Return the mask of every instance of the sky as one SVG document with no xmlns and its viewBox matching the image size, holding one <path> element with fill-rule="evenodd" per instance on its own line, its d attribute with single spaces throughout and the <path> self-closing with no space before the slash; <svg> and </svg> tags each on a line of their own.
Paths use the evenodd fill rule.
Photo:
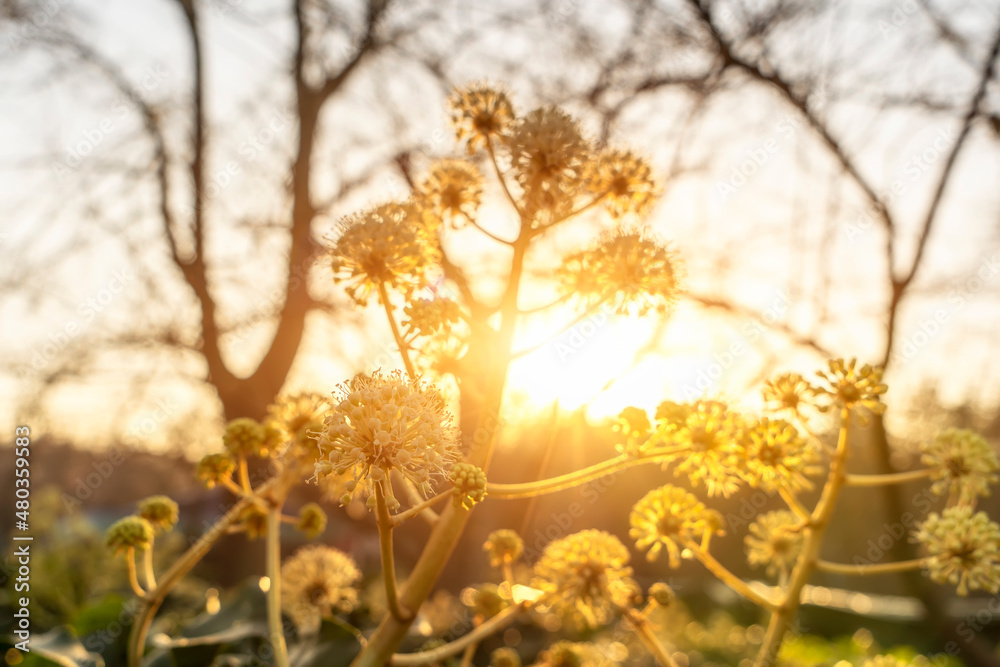
<svg viewBox="0 0 1000 667">
<path fill-rule="evenodd" d="M 555 399 L 570 410 L 585 405 L 596 419 L 625 407 L 712 394 L 754 404 L 747 390 L 769 368 L 810 371 L 820 360 L 768 331 L 772 320 L 807 332 L 819 326 L 823 344 L 843 355 L 874 359 L 883 347 L 884 274 L 883 237 L 801 118 L 766 91 L 732 87 L 694 118 L 698 132 L 683 156 L 689 171 L 671 183 L 648 224 L 683 256 L 690 290 L 732 298 L 759 315 L 728 319 L 681 302 L 667 323 L 597 313 L 513 365 L 510 390 L 540 408 Z M 0 37 L 0 213 L 0 246 L 13 254 L 0 271 L 6 284 L 30 273 L 31 285 L 0 298 L 0 343 L 14 364 L 51 364 L 48 352 L 131 326 L 138 312 L 153 312 L 151 326 L 190 311 L 149 216 L 151 191 L 108 173 L 122 162 L 139 169 L 149 161 L 148 151 L 132 148 L 141 132 L 134 106 L 79 66 L 8 30 Z M 292 33 L 282 4 L 268 0 L 219 0 L 204 13 L 213 150 L 209 169 L 213 212 L 230 223 L 209 236 L 224 322 L 248 322 L 225 341 L 233 365 L 249 373 L 274 330 L 266 319 L 281 278 L 278 264 L 258 261 L 284 248 L 280 233 L 249 234 L 237 224 L 250 219 L 280 220 L 285 209 L 275 172 L 288 159 L 294 126 L 286 111 L 288 81 L 282 78 Z M 899 244 L 902 258 L 912 253 L 914 230 L 955 133 L 954 119 L 863 104 L 865 93 L 920 90 L 947 99 L 967 99 L 975 72 L 947 47 L 915 55 L 906 49 L 930 28 L 908 3 L 839 2 L 825 19 L 810 26 L 806 47 L 833 63 L 844 58 L 848 75 L 820 77 L 820 85 L 852 96 L 823 108 L 831 128 L 881 188 L 904 227 Z M 1000 164 L 996 135 L 977 127 L 956 166 L 955 191 L 947 193 L 916 296 L 904 308 L 890 380 L 906 396 L 925 384 L 936 386 L 946 401 L 995 403 L 1000 396 L 995 331 L 1000 277 L 997 180 Z M 202 371 L 195 361 L 159 353 L 133 350 L 98 360 L 98 372 L 86 383 L 70 381 L 49 399 L 53 430 L 93 443 L 124 432 L 148 447 L 170 446 L 179 423 L 194 417 L 213 423 L 213 398 L 189 383 Z M 407 140 L 434 157 L 454 152 L 439 89 L 415 68 L 397 59 L 374 62 L 325 113 L 316 181 L 320 198 Z M 179 12 L 168 2 L 58 0 L 51 21 L 85 16 L 83 32 L 103 57 L 122 63 L 130 82 L 172 114 L 182 107 L 189 64 Z M 504 76 L 520 109 L 548 101 L 530 78 L 580 80 L 589 74 L 586 62 L 553 58 L 565 45 L 554 31 L 567 16 L 592 27 L 600 44 L 620 41 L 625 23 L 610 3 L 566 0 L 521 33 L 493 27 L 464 52 L 450 74 L 460 81 Z M 314 317 L 288 387 L 326 390 L 384 357 L 392 338 L 379 311 L 358 313 L 361 330 Z M 663 173 L 675 157 L 686 101 L 667 92 L 636 102 L 620 119 L 614 140 L 641 148 Z M 317 233 L 332 232 L 338 217 L 371 201 L 405 194 L 403 179 L 388 169 L 315 222 Z M 948 18 L 978 45 L 998 13 L 987 3 L 954 2 Z M 31 381 L 10 373 L 0 376 L 0 424 L 18 424 Z M 499 10 L 488 3 L 452 3 L 434 31 L 489 24 Z M 551 241 L 546 262 L 587 242 L 601 222 L 589 219 Z M 565 309 L 522 330 L 518 344 L 534 345 L 574 316 Z M 463 252 L 475 267 L 495 267 L 486 242 L 462 236 Z M 383 103 L 405 110 L 402 128 L 377 111 Z M 636 366 L 635 355 L 658 332 L 657 349 Z M 123 370 L 147 377 L 140 390 L 121 381 Z M 810 296 L 828 289 L 827 319 Z M 140 268 L 171 276 L 149 287 Z M 171 126 L 170 145 L 183 146 L 184 127 Z M 489 223 L 501 234 L 510 223 L 499 214 Z M 584 127 L 596 133 L 594 119 L 583 116 Z M 331 44 L 331 59 L 347 45 Z"/>
</svg>

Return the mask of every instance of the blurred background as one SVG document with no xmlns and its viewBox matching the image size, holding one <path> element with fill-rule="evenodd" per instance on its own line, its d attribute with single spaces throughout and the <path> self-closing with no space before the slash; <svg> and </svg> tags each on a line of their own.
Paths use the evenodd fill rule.
<svg viewBox="0 0 1000 667">
<path fill-rule="evenodd" d="M 594 143 L 635 147 L 649 156 L 664 182 L 664 195 L 646 224 L 673 244 L 686 265 L 685 293 L 670 317 L 627 318 L 601 312 L 563 331 L 572 314 L 562 310 L 519 332 L 519 346 L 529 350 L 512 368 L 494 482 L 562 473 L 613 454 L 610 419 L 626 406 L 717 396 L 749 410 L 759 406 L 760 381 L 781 370 L 811 373 L 830 355 L 885 365 L 890 410 L 870 428 L 871 445 L 852 464 L 859 473 L 913 467 L 918 443 L 951 424 L 977 429 L 995 444 L 1000 436 L 1000 190 L 1000 94 L 995 73 L 1000 7 L 995 1 L 567 0 L 532 2 L 353 0 L 3 0 L 0 16 L 0 432 L 9 443 L 18 424 L 32 427 L 32 491 L 53 570 L 69 578 L 37 601 L 47 624 L 74 622 L 99 599 L 124 593 L 122 569 L 102 557 L 100 531 L 150 493 L 166 493 L 180 501 L 183 531 L 191 540 L 228 506 L 225 493 L 203 490 L 190 474 L 197 458 L 216 449 L 226 419 L 262 416 L 276 394 L 304 390 L 326 393 L 357 372 L 399 366 L 390 332 L 377 308 L 358 310 L 333 283 L 321 251 L 340 217 L 370 202 L 403 197 L 432 160 L 457 153 L 444 102 L 454 86 L 485 79 L 506 86 L 519 113 L 553 102 L 576 114 Z M 955 601 L 897 575 L 862 581 L 829 576 L 803 621 L 810 632 L 835 637 L 874 627 L 879 641 L 939 650 L 987 601 Z M 441 586 L 454 593 L 488 576 L 480 547 L 489 527 L 517 527 L 536 556 L 550 529 L 605 528 L 623 535 L 627 507 L 668 473 L 644 469 L 571 493 L 483 507 L 482 531 L 471 529 Z M 829 546 L 831 560 L 864 556 L 921 491 L 917 486 L 886 494 L 866 490 L 845 498 Z M 223 588 L 262 571 L 263 553 L 236 536 L 216 549 L 197 574 Z M 356 555 L 366 572 L 378 561 L 373 522 L 329 504 L 331 523 L 322 539 Z M 508 257 L 468 229 L 450 239 L 485 294 Z M 552 236 L 539 261 L 551 265 L 611 224 L 597 213 Z M 679 594 L 720 604 L 701 570 L 688 564 L 672 575 Z M 992 664 L 981 640 L 989 640 L 993 613 L 973 641 L 960 644 L 968 664 Z M 398 541 L 402 568 L 415 559 L 427 531 L 416 525 Z M 723 560 L 745 575 L 738 526 L 720 545 Z M 746 496 L 719 506 L 726 516 L 738 516 Z M 641 562 L 636 565 L 646 584 L 664 573 Z M 564 514 L 574 501 L 585 509 L 564 528 Z M 0 479 L 13 479 L 13 456 L 4 456 Z M 490 227 L 501 235 L 511 222 L 498 215 Z M 544 275 L 538 275 L 538 303 L 546 302 Z M 14 517 L 4 514 L 0 531 L 7 536 Z M 909 543 L 893 537 L 890 548 L 906 552 Z M 539 424 L 557 434 L 538 442 Z"/>
</svg>

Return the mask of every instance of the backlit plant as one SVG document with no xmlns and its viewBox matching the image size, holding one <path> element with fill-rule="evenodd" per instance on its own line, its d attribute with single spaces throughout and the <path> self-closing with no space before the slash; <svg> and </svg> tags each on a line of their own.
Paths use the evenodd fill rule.
<svg viewBox="0 0 1000 667">
<path fill-rule="evenodd" d="M 964 595 L 970 590 L 1000 591 L 1000 527 L 974 505 L 997 480 L 998 459 L 988 444 L 972 432 L 949 430 L 926 442 L 920 471 L 878 476 L 850 474 L 845 466 L 859 426 L 885 409 L 881 369 L 837 358 L 812 379 L 796 374 L 780 375 L 763 385 L 765 414 L 746 414 L 719 400 L 663 401 L 654 414 L 628 406 L 614 424 L 619 443 L 606 461 L 558 477 L 507 484 L 488 482 L 510 363 L 525 352 L 514 348 L 515 334 L 530 318 L 564 303 L 576 304 L 583 316 L 605 306 L 621 316 L 668 315 L 679 294 L 683 268 L 673 247 L 643 226 L 661 190 L 647 161 L 629 150 L 597 147 L 570 114 L 552 105 L 518 114 L 505 92 L 485 84 L 457 91 L 450 100 L 450 120 L 468 155 L 432 164 L 406 200 L 381 203 L 344 218 L 332 234 L 325 265 L 356 305 L 383 309 L 403 370 L 381 369 L 346 380 L 328 394 L 281 397 L 263 422 L 240 418 L 227 425 L 220 450 L 203 458 L 196 473 L 206 485 L 227 488 L 237 499 L 232 509 L 157 580 L 152 561 L 155 534 L 175 525 L 178 511 L 168 498 L 152 497 L 109 530 L 108 546 L 126 558 L 133 588 L 142 601 L 129 644 L 130 667 L 142 665 L 150 623 L 166 595 L 223 534 L 236 531 L 265 539 L 269 640 L 275 665 L 289 665 L 282 611 L 292 619 L 299 639 L 316 633 L 325 617 L 357 637 L 356 667 L 434 664 L 458 655 L 469 665 L 481 642 L 521 618 L 554 616 L 569 627 L 593 628 L 623 623 L 662 666 L 678 664 L 649 615 L 674 599 L 665 581 L 684 559 L 699 561 L 714 577 L 770 615 L 755 664 L 774 665 L 786 634 L 795 622 L 803 589 L 815 571 L 865 575 L 920 569 Z M 431 615 L 431 594 L 459 538 L 479 504 L 555 493 L 646 463 L 664 468 L 664 483 L 640 493 L 630 513 L 620 518 L 631 541 L 591 528 L 552 540 L 527 573 L 522 538 L 511 528 L 496 526 L 480 555 L 500 580 L 470 590 L 473 621 L 463 635 L 416 652 L 397 652 L 417 617 Z M 821 545 L 844 487 L 869 487 L 923 479 L 946 501 L 946 509 L 930 514 L 913 533 L 925 552 L 918 560 L 860 565 L 832 563 L 821 558 Z M 309 546 L 281 558 L 280 524 L 293 523 L 309 537 L 322 533 L 330 507 L 307 506 L 295 517 L 281 512 L 292 487 L 315 482 L 342 505 L 364 503 L 377 522 L 386 614 L 371 634 L 350 626 L 346 617 L 359 603 L 360 570 L 350 555 L 325 546 Z M 743 536 L 748 563 L 775 580 L 776 585 L 751 584 L 730 571 L 713 553 L 713 538 L 733 531 L 710 503 L 748 487 L 780 497 L 787 508 L 758 515 Z M 449 252 L 448 236 L 472 229 L 494 244 L 502 269 L 499 292 L 489 299 Z M 531 249 L 584 213 L 605 219 L 605 231 L 549 266 Z M 623 644 L 605 651 L 597 643 L 550 642 L 535 664 L 621 664 Z M 393 530 L 418 517 L 434 527 L 406 581 L 397 580 Z M 515 230 L 510 236 L 491 231 L 480 216 L 490 187 L 502 197 Z M 557 297 L 547 308 L 523 305 L 528 272 L 549 274 Z M 663 580 L 642 592 L 629 561 L 640 554 L 654 562 Z M 840 430 L 835 446 L 824 446 L 810 425 L 822 413 L 832 413 Z M 270 476 L 255 485 L 248 474 L 252 458 L 270 462 Z M 503 648 L 493 654 L 493 664 L 521 664 L 516 652 Z M 452 398 L 440 388 L 452 375 L 460 391 Z M 819 489 L 819 500 L 809 507 L 802 493 Z M 134 557 L 143 553 L 143 586 Z"/>
</svg>

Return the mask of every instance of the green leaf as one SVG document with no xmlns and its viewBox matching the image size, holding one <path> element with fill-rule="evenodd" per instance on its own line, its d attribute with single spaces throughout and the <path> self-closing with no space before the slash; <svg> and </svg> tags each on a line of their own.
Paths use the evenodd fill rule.
<svg viewBox="0 0 1000 667">
<path fill-rule="evenodd" d="M 59 626 L 43 634 L 32 637 L 29 644 L 30 650 L 23 665 L 29 665 L 31 657 L 42 658 L 37 664 L 55 664 L 64 667 L 105 667 L 105 663 L 102 657 L 85 649 L 69 626 Z"/>
</svg>

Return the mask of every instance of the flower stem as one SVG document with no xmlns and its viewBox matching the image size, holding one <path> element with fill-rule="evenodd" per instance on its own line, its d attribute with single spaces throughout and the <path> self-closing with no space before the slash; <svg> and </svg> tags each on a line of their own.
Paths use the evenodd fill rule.
<svg viewBox="0 0 1000 667">
<path fill-rule="evenodd" d="M 523 218 L 522 212 L 517 202 L 510 191 L 503 173 L 500 168 L 495 156 L 495 152 L 491 138 L 487 136 L 486 141 L 486 147 L 490 162 L 506 196 L 509 202 L 521 218 Z"/>
<path fill-rule="evenodd" d="M 448 490 L 423 501 L 416 505 L 394 515 L 390 516 L 391 525 L 394 527 L 401 525 L 406 520 L 423 512 L 447 497 L 453 495 L 453 490 Z"/>
<path fill-rule="evenodd" d="M 135 547 L 128 547 L 126 555 L 129 583 L 134 593 L 140 598 L 144 598 L 146 593 L 138 582 L 137 571 L 135 560 Z"/>
<path fill-rule="evenodd" d="M 806 522 L 810 521 L 810 512 L 803 506 L 794 493 L 782 486 L 778 489 L 781 497 L 796 516 Z"/>
<path fill-rule="evenodd" d="M 751 588 L 747 583 L 734 574 L 718 561 L 707 551 L 700 548 L 692 542 L 688 542 L 686 545 L 703 565 L 717 578 L 738 594 L 755 604 L 773 612 L 778 608 L 776 604 Z"/>
<path fill-rule="evenodd" d="M 479 646 L 479 642 L 475 642 L 468 645 L 465 650 L 459 667 L 472 667 L 472 660 Z"/>
<path fill-rule="evenodd" d="M 859 576 L 868 576 L 909 571 L 922 568 L 926 563 L 926 559 L 915 559 L 895 562 L 883 563 L 859 564 L 855 565 L 826 561 L 821 559 L 817 561 L 816 566 L 817 570 L 826 572 Z"/>
<path fill-rule="evenodd" d="M 248 465 L 246 458 L 241 454 L 239 457 L 239 471 L 240 481 L 244 495 L 248 496 L 252 494 L 252 486 L 249 478 Z"/>
<path fill-rule="evenodd" d="M 374 488 L 376 500 L 376 514 L 379 536 L 383 576 L 389 609 L 393 617 L 402 622 L 407 622 L 413 615 L 404 610 L 399 601 L 395 571 L 392 533 L 393 527 L 392 518 L 387 508 L 381 483 L 375 483 Z"/>
<path fill-rule="evenodd" d="M 391 472 L 395 482 L 402 486 L 403 490 L 409 501 L 414 506 L 423 504 L 426 502 L 414 485 L 411 481 L 394 469 Z M 419 512 L 419 516 L 432 527 L 439 521 L 439 517 L 437 513 L 427 507 L 423 507 Z M 400 514 L 407 514 L 409 510 Z"/>
<path fill-rule="evenodd" d="M 267 594 L 267 612 L 269 636 L 274 656 L 275 667 L 288 667 L 289 663 L 281 618 L 281 580 L 280 567 L 281 557 L 280 552 L 281 506 L 275 502 L 268 510 L 267 519 L 266 552 L 266 573 L 270 582 Z"/>
<path fill-rule="evenodd" d="M 144 575 L 147 589 L 152 590 L 156 588 L 156 583 L 152 559 L 153 553 L 153 542 L 151 541 L 150 545 L 145 551 L 143 556 L 144 570 Z"/>
<path fill-rule="evenodd" d="M 849 474 L 845 477 L 847 486 L 862 487 L 871 487 L 895 484 L 900 484 L 924 479 L 930 476 L 934 471 L 931 467 L 917 470 L 890 474 Z"/>
<path fill-rule="evenodd" d="M 458 654 L 470 646 L 474 646 L 484 639 L 508 625 L 520 614 L 528 608 L 522 603 L 508 607 L 467 634 L 442 646 L 430 650 L 414 653 L 392 655 L 388 664 L 398 666 L 423 665 L 432 664 Z"/>
<path fill-rule="evenodd" d="M 634 626 L 639 637 L 642 642 L 662 667 L 679 667 L 673 659 L 654 632 L 648 619 L 639 613 L 632 609 L 627 609 L 624 613 L 628 619 Z"/>
<path fill-rule="evenodd" d="M 805 530 L 803 548 L 794 568 L 782 602 L 773 612 L 760 650 L 754 663 L 755 667 L 770 667 L 776 663 L 784 636 L 796 616 L 801 600 L 801 592 L 816 566 L 825 531 L 846 478 L 846 460 L 848 452 L 848 434 L 851 418 L 850 409 L 842 408 L 840 429 L 837 446 L 832 459 L 830 472 L 818 503 Z"/>
<path fill-rule="evenodd" d="M 394 316 L 386 287 L 384 282 L 380 281 L 378 284 L 378 292 L 386 313 L 387 318 L 395 341 L 399 349 L 408 377 L 412 380 L 416 380 L 416 374 L 415 369 L 409 357 L 409 349 L 400 332 Z"/>
<path fill-rule="evenodd" d="M 642 464 L 658 462 L 684 451 L 687 447 L 662 448 L 649 451 L 638 456 L 621 455 L 616 457 L 570 473 L 538 481 L 512 484 L 487 483 L 487 495 L 498 498 L 515 499 L 556 492 L 586 483 L 609 473 L 614 473 Z"/>
</svg>

